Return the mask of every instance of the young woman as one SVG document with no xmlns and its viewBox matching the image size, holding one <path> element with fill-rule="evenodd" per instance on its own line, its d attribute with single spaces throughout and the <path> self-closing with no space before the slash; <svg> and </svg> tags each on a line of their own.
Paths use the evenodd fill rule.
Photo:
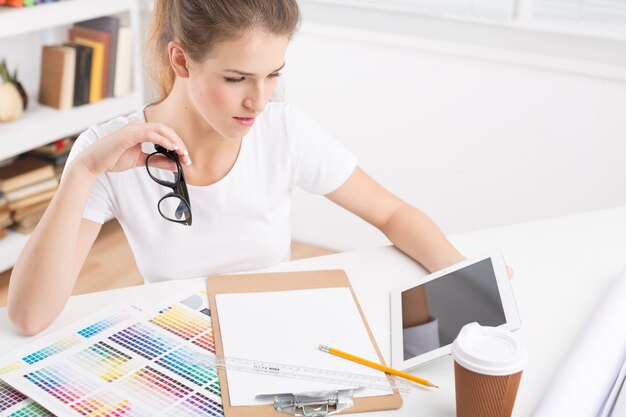
<svg viewBox="0 0 626 417">
<path fill-rule="evenodd" d="M 145 282 L 190 278 L 267 266 L 289 259 L 290 237 L 290 191 L 295 185 L 324 196 L 380 229 L 399 248 L 432 272 L 464 258 L 450 243 L 437 226 L 423 213 L 388 192 L 357 166 L 356 157 L 311 119 L 293 107 L 270 100 L 285 62 L 285 51 L 300 19 L 296 0 L 156 0 L 149 45 L 152 56 L 147 66 L 155 69 L 163 98 L 132 114 L 88 129 L 77 139 L 57 193 L 15 265 L 10 281 L 8 309 L 10 319 L 24 334 L 34 334 L 47 327 L 65 305 L 85 259 L 106 217 L 115 216 L 123 227 Z M 169 183 L 164 183 L 164 171 L 170 171 Z"/>
</svg>

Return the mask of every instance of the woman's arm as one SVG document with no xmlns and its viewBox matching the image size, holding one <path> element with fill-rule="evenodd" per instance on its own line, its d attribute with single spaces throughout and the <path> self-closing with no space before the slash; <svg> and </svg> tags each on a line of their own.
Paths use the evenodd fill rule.
<svg viewBox="0 0 626 417">
<path fill-rule="evenodd" d="M 156 123 L 132 122 L 120 129 L 96 141 L 83 150 L 68 166 L 57 192 L 15 264 L 9 283 L 8 307 L 9 318 L 19 330 L 28 335 L 36 334 L 48 326 L 64 307 L 87 255 L 101 227 L 98 223 L 83 219 L 82 215 L 92 188 L 99 174 L 110 171 L 122 171 L 144 165 L 146 156 L 141 150 L 141 143 L 150 142 L 161 145 L 168 149 L 177 149 L 183 162 L 190 162 L 182 140 L 169 127 Z"/>
<path fill-rule="evenodd" d="M 83 262 L 101 228 L 100 224 L 82 219 L 82 213 L 92 186 L 96 177 L 77 164 L 70 167 L 64 176 L 56 194 L 19 257 L 13 269 L 9 283 L 8 306 L 8 317 L 20 331 L 29 335 L 35 334 L 47 327 L 63 308 L 71 292 Z"/>
<path fill-rule="evenodd" d="M 432 272 L 461 261 L 466 258 L 451 244 L 440 229 L 426 214 L 404 202 L 381 186 L 365 173 L 361 168 L 357 167 L 345 183 L 336 190 L 326 195 L 328 199 L 362 218 L 382 231 L 391 241 L 395 246 Z"/>
</svg>

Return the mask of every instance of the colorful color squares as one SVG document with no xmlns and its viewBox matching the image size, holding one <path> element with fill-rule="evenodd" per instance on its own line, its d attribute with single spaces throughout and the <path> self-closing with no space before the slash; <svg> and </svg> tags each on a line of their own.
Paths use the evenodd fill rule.
<svg viewBox="0 0 626 417">
<path fill-rule="evenodd" d="M 101 341 L 92 345 L 72 356 L 70 360 L 78 366 L 92 374 L 96 374 L 100 378 L 108 382 L 112 382 L 126 374 L 130 370 L 125 366 L 132 358 L 132 357 L 109 345 Z"/>
<path fill-rule="evenodd" d="M 192 396 L 181 403 L 172 411 L 172 415 L 183 415 L 206 416 L 224 416 L 222 406 L 217 402 L 199 393 L 194 393 Z"/>
<path fill-rule="evenodd" d="M 0 375 L 7 373 L 20 368 L 23 366 L 18 363 L 19 362 L 15 362 L 0 368 Z"/>
<path fill-rule="evenodd" d="M 216 396 L 216 397 L 221 399 L 221 390 L 219 382 L 219 379 L 215 379 L 215 380 L 205 387 L 205 389 Z"/>
<path fill-rule="evenodd" d="M 198 352 L 186 345 L 181 348 L 169 353 L 158 360 L 155 363 L 182 377 L 195 384 L 201 386 L 213 380 L 217 379 L 217 370 L 208 364 L 216 362 L 211 355 Z"/>
<path fill-rule="evenodd" d="M 203 315 L 201 316 L 186 308 L 180 305 L 174 305 L 160 310 L 157 316 L 150 320 L 150 322 L 186 340 L 190 339 L 209 329 L 211 325 L 210 318 Z"/>
<path fill-rule="evenodd" d="M 127 312 L 123 312 L 101 320 L 82 329 L 76 332 L 80 335 L 86 338 L 89 338 L 100 333 L 101 332 L 131 317 L 131 313 Z"/>
<path fill-rule="evenodd" d="M 111 391 L 102 391 L 91 397 L 84 399 L 72 405 L 70 408 L 82 415 L 88 415 L 91 417 L 111 417 L 115 416 L 134 417 L 139 417 L 143 416 L 154 415 L 155 413 L 139 407 L 126 397 L 122 397 L 123 394 Z"/>
<path fill-rule="evenodd" d="M 32 353 L 21 359 L 28 364 L 33 364 L 56 354 L 64 351 L 80 343 L 81 343 L 82 339 L 74 334 L 70 336 L 62 339 Z"/>
<path fill-rule="evenodd" d="M 149 366 L 147 366 L 134 373 L 131 377 L 119 381 L 117 387 L 125 392 L 132 392 L 134 397 L 140 399 L 142 403 L 154 407 L 155 411 L 162 412 L 166 407 L 170 407 L 193 391 L 193 388 L 188 387 L 167 375 Z"/>
<path fill-rule="evenodd" d="M 32 401 L 31 403 L 24 407 L 8 415 L 8 417 L 54 417 L 55 415 L 37 403 Z"/>
<path fill-rule="evenodd" d="M 27 380 L 58 400 L 65 404 L 74 401 L 87 395 L 96 390 L 98 388 L 92 382 L 78 371 L 69 366 L 61 362 L 35 371 L 24 375 Z"/>
<path fill-rule="evenodd" d="M 155 329 L 153 329 L 142 323 L 137 323 L 132 326 L 124 329 L 110 336 L 109 339 L 134 352 L 150 360 L 176 347 L 177 343 L 175 340 L 163 336 Z"/>
<path fill-rule="evenodd" d="M 192 341 L 192 343 L 214 354 L 215 354 L 215 345 L 212 330 L 208 330 L 207 332 L 199 336 L 199 337 Z"/>
<path fill-rule="evenodd" d="M 43 404 L 61 415 L 75 415 L 99 417 L 190 416 L 204 416 L 223 417 L 220 385 L 215 360 L 215 343 L 206 298 L 201 292 L 195 291 L 192 295 L 172 304 L 161 304 L 159 310 L 151 309 L 142 320 L 127 308 L 109 317 L 99 316 L 93 324 L 85 322 L 56 340 L 48 339 L 38 345 L 35 352 L 25 352 L 11 364 L 4 363 L 0 373 L 18 370 L 8 379 L 16 382 L 19 391 L 0 380 L 0 416 L 27 417 L 50 417 L 55 416 L 32 399 L 37 398 Z"/>
<path fill-rule="evenodd" d="M 0 381 L 0 412 L 4 411 L 13 406 L 28 398 L 28 397 L 13 388 L 9 385 L 2 381 Z"/>
</svg>

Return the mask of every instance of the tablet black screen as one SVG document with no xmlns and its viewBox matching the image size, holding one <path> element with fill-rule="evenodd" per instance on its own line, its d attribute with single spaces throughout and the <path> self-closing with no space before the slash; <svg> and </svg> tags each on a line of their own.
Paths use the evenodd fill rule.
<svg viewBox="0 0 626 417">
<path fill-rule="evenodd" d="M 402 292 L 403 339 L 404 361 L 437 348 L 452 343 L 464 325 L 473 321 L 485 326 L 499 326 L 506 322 L 505 316 L 491 259 L 485 259 L 462 269 L 447 274 L 421 285 Z"/>
</svg>

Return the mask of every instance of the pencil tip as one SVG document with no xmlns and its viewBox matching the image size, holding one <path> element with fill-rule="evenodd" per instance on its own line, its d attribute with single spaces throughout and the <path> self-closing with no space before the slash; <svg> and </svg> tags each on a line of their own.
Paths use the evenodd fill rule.
<svg viewBox="0 0 626 417">
<path fill-rule="evenodd" d="M 429 382 L 429 386 L 436 388 L 438 388 L 440 387 L 434 384 L 430 383 Z"/>
</svg>

